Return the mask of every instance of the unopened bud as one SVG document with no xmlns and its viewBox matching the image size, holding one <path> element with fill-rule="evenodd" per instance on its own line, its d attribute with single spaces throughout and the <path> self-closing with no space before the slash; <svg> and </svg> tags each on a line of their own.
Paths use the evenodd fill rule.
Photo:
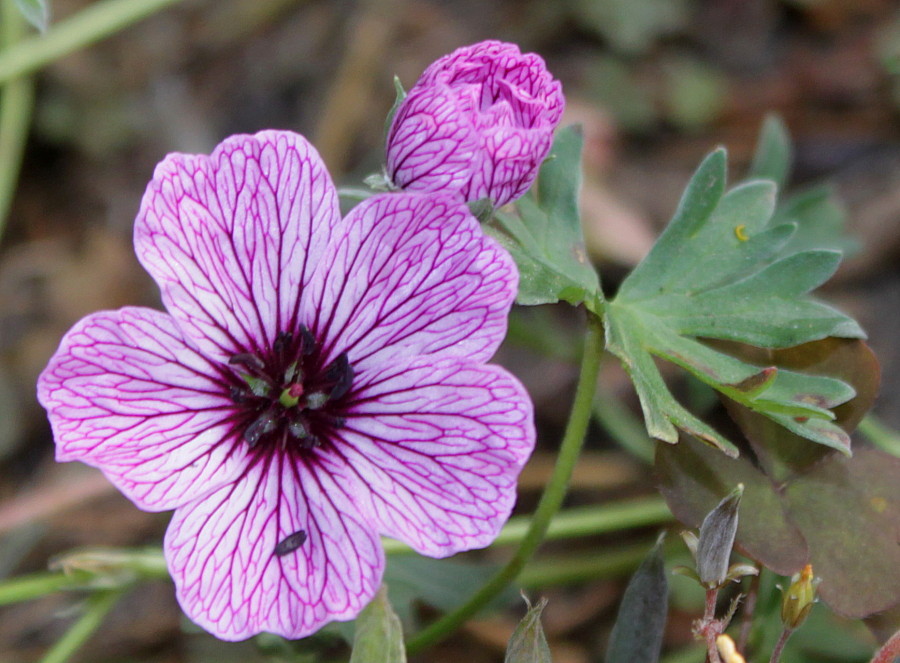
<svg viewBox="0 0 900 663">
<path fill-rule="evenodd" d="M 782 621 L 785 627 L 792 630 L 798 628 L 806 619 L 816 599 L 816 592 L 820 579 L 814 578 L 812 566 L 808 564 L 798 573 L 793 575 L 791 584 L 784 593 L 781 612 Z"/>
<path fill-rule="evenodd" d="M 723 663 L 746 663 L 745 658 L 738 652 L 735 644 L 732 638 L 726 634 L 721 634 L 716 639 L 717 650 L 722 658 Z"/>
<path fill-rule="evenodd" d="M 697 573 L 702 584 L 708 588 L 718 588 L 727 581 L 731 553 L 738 525 L 738 508 L 744 488 L 743 484 L 738 484 L 737 488 L 722 500 L 704 519 L 699 532 L 696 555 Z"/>
</svg>

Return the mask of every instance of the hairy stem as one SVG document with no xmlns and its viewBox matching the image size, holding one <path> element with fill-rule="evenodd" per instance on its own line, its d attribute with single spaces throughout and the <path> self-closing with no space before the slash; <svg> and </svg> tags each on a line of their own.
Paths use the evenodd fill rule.
<svg viewBox="0 0 900 663">
<path fill-rule="evenodd" d="M 82 646 L 101 624 L 104 619 L 122 595 L 122 591 L 113 590 L 96 593 L 88 598 L 85 610 L 81 617 L 74 623 L 64 635 L 47 653 L 40 663 L 64 663 Z"/>
<path fill-rule="evenodd" d="M 706 589 L 705 611 L 703 619 L 701 632 L 704 637 L 707 648 L 707 654 L 709 663 L 721 663 L 721 661 L 716 641 L 723 629 L 721 624 L 715 617 L 718 589 Z"/>
<path fill-rule="evenodd" d="M 0 54 L 0 84 L 13 79 L 33 72 L 57 59 L 109 36 L 134 23 L 181 0 L 101 0 L 90 5 L 76 14 L 51 27 L 45 34 L 27 38 Z"/>
<path fill-rule="evenodd" d="M 777 663 L 779 662 L 786 643 L 793 632 L 793 629 L 785 628 L 782 632 L 774 648 L 770 659 L 770 663 Z"/>
<path fill-rule="evenodd" d="M 441 618 L 410 638 L 407 643 L 407 650 L 411 653 L 422 649 L 448 636 L 494 598 L 517 576 L 543 540 L 550 523 L 562 504 L 572 472 L 579 456 L 590 419 L 604 341 L 602 324 L 598 317 L 589 313 L 579 379 L 574 400 L 554 471 L 544 491 L 524 538 L 510 561 L 464 604 Z"/>
</svg>

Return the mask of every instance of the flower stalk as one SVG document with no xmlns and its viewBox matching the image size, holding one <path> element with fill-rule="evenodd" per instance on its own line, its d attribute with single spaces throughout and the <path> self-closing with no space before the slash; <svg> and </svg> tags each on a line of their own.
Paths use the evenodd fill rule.
<svg viewBox="0 0 900 663">
<path fill-rule="evenodd" d="M 520 572 L 544 539 L 551 521 L 558 511 L 566 494 L 571 475 L 581 451 L 587 428 L 591 418 L 593 401 L 604 344 L 603 328 L 599 317 L 588 312 L 588 324 L 585 339 L 579 377 L 574 400 L 553 474 L 543 493 L 525 536 L 510 561 L 463 605 L 444 616 L 410 638 L 407 643 L 407 652 L 413 653 L 438 642 L 449 635 L 498 595 Z"/>
</svg>

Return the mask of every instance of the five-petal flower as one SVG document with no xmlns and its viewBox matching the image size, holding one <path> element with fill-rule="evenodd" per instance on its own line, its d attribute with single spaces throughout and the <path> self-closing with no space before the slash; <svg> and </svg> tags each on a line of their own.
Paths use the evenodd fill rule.
<svg viewBox="0 0 900 663">
<path fill-rule="evenodd" d="M 134 233 L 138 257 L 159 285 L 167 313 L 135 307 L 92 314 L 70 329 L 39 380 L 38 397 L 49 413 L 60 461 L 79 460 L 101 469 L 138 506 L 149 511 L 176 510 L 165 537 L 165 555 L 183 609 L 195 621 L 223 639 L 237 640 L 265 631 L 295 638 L 310 634 L 329 621 L 352 619 L 377 591 L 385 561 L 378 535 L 396 537 L 423 554 L 439 557 L 490 543 L 512 510 L 517 475 L 534 446 L 532 405 L 520 382 L 502 368 L 486 364 L 505 334 L 507 315 L 517 289 L 517 272 L 509 256 L 483 232 L 454 194 L 389 194 L 370 198 L 341 219 L 335 190 L 317 153 L 302 137 L 288 132 L 269 131 L 226 139 L 210 156 L 171 154 L 158 166 L 144 197 Z"/>
</svg>

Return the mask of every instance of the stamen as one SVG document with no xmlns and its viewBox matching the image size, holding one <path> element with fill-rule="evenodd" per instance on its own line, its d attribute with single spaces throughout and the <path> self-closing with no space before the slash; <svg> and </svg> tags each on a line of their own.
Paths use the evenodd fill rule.
<svg viewBox="0 0 900 663">
<path fill-rule="evenodd" d="M 302 355 L 310 355 L 315 350 L 316 342 L 314 337 L 306 325 L 300 325 L 299 329 L 300 337 L 301 337 L 300 350 Z"/>
<path fill-rule="evenodd" d="M 313 410 L 317 410 L 324 406 L 329 399 L 327 394 L 320 392 L 315 392 L 307 395 L 306 398 L 306 408 Z"/>
<path fill-rule="evenodd" d="M 257 444 L 262 436 L 274 430 L 276 426 L 275 413 L 270 409 L 261 415 L 251 424 L 245 430 L 243 436 L 244 441 L 247 442 L 249 447 L 252 448 Z"/>
<path fill-rule="evenodd" d="M 333 385 L 329 398 L 334 399 L 340 398 L 348 392 L 351 386 L 354 375 L 354 370 L 350 364 L 346 353 L 342 353 L 326 368 L 325 375 L 325 380 Z"/>
<path fill-rule="evenodd" d="M 309 437 L 309 432 L 304 420 L 294 420 L 289 423 L 288 427 L 288 431 L 295 439 L 301 440 Z"/>
<path fill-rule="evenodd" d="M 274 553 L 277 556 L 282 557 L 300 548 L 306 541 L 308 537 L 306 530 L 300 530 L 286 537 L 275 546 Z"/>
</svg>

